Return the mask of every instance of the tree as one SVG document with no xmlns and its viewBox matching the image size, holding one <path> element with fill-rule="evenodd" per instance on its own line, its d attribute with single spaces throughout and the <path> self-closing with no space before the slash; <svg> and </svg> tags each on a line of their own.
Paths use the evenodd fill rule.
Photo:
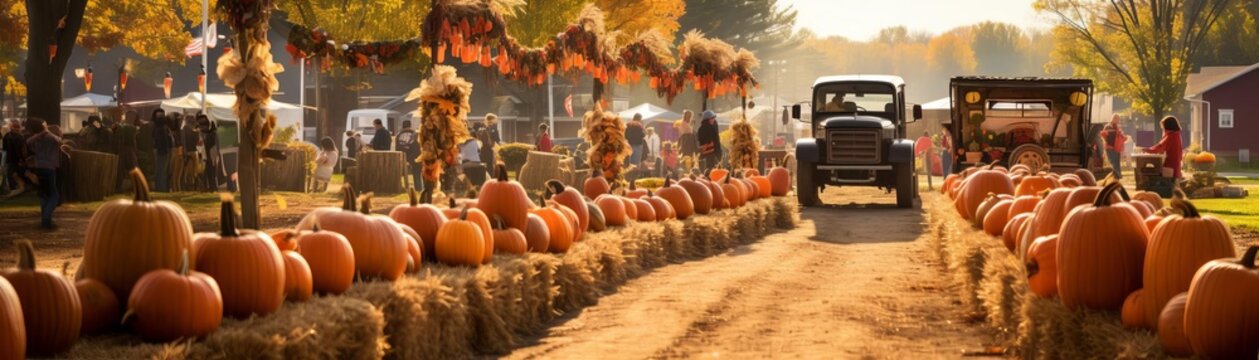
<svg viewBox="0 0 1259 360">
<path fill-rule="evenodd" d="M 520 10 L 522 15 L 507 20 L 509 34 L 514 37 L 523 45 L 533 47 L 542 47 L 558 33 L 564 30 L 569 24 L 573 23 L 587 2 L 583 0 L 527 0 Z"/>
<path fill-rule="evenodd" d="M 927 54 L 928 61 L 933 71 L 944 74 L 948 76 L 968 74 L 973 73 L 976 67 L 976 55 L 967 41 L 956 34 L 943 34 L 931 40 L 928 45 Z"/>
<path fill-rule="evenodd" d="M 596 0 L 595 4 L 607 13 L 606 26 L 609 31 L 620 31 L 622 40 L 631 39 L 636 35 L 646 31 L 653 30 L 670 39 L 675 37 L 680 25 L 678 20 L 686 11 L 686 3 L 682 0 Z"/>
<path fill-rule="evenodd" d="M 789 7 L 780 7 L 777 0 L 686 0 L 686 13 L 678 20 L 682 30 L 698 29 L 711 38 L 720 39 L 736 47 L 750 50 L 763 60 L 782 58 L 781 54 L 800 45 L 801 39 L 794 31 L 797 12 Z"/>
<path fill-rule="evenodd" d="M 1227 65 L 1248 65 L 1259 62 L 1259 23 L 1255 22 L 1259 15 L 1259 2 L 1239 2 L 1224 13 L 1216 25 L 1212 28 L 1200 53 L 1194 59 L 1195 66 Z"/>
<path fill-rule="evenodd" d="M 1131 99 L 1138 110 L 1159 118 L 1171 110 L 1184 94 L 1187 77 L 1192 68 L 1191 60 L 1197 56 L 1210 30 L 1224 12 L 1233 2 L 1228 0 L 1039 0 L 1035 4 L 1037 10 L 1055 15 L 1060 22 L 1054 30 L 1058 40 L 1054 53 L 1055 61 L 1072 64 L 1075 76 L 1099 79 L 1100 90 Z"/>
<path fill-rule="evenodd" d="M 973 37 L 971 44 L 975 54 L 978 72 L 985 75 L 1006 76 L 1022 75 L 1019 70 L 1023 67 L 1023 55 L 1021 43 L 1023 39 L 1023 33 L 1021 29 L 1011 24 L 992 22 L 984 22 L 974 26 L 972 33 Z"/>
</svg>

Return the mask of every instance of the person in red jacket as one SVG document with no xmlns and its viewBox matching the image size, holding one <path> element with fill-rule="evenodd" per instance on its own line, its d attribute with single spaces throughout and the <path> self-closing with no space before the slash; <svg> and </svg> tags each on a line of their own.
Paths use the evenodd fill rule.
<svg viewBox="0 0 1259 360">
<path fill-rule="evenodd" d="M 551 152 L 553 145 L 549 131 L 549 126 L 545 123 L 541 123 L 539 127 L 537 139 L 535 145 L 535 150 L 542 152 Z"/>
<path fill-rule="evenodd" d="M 1119 114 L 1114 114 L 1111 120 L 1103 129 L 1100 134 L 1104 142 L 1106 157 L 1111 166 L 1116 179 L 1123 179 L 1121 163 L 1122 154 L 1127 136 L 1123 132 L 1120 123 L 1120 118 Z"/>
<path fill-rule="evenodd" d="M 1179 179 L 1183 176 L 1181 172 L 1183 152 L 1182 140 L 1180 135 L 1181 127 L 1177 118 L 1173 116 L 1168 116 L 1161 120 L 1161 125 L 1164 131 L 1162 139 L 1155 146 L 1147 148 L 1143 151 L 1150 153 L 1164 153 L 1166 154 L 1163 166 L 1163 173 L 1165 177 L 1170 173 L 1173 178 Z"/>
</svg>

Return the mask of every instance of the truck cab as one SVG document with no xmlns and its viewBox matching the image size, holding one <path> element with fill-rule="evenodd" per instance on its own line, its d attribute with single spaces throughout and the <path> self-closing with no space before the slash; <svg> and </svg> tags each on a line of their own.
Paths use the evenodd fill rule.
<svg viewBox="0 0 1259 360">
<path fill-rule="evenodd" d="M 797 196 L 801 206 L 819 205 L 819 191 L 825 186 L 860 186 L 877 187 L 897 194 L 897 206 L 903 208 L 912 207 L 917 194 L 917 176 L 914 170 L 914 143 L 906 138 L 906 125 L 921 118 L 921 106 L 907 106 L 905 99 L 905 83 L 900 77 L 884 75 L 847 75 L 822 77 L 815 81 L 812 92 L 810 126 L 813 135 L 796 141 L 797 177 Z M 792 118 L 802 119 L 801 105 L 792 106 Z"/>
</svg>

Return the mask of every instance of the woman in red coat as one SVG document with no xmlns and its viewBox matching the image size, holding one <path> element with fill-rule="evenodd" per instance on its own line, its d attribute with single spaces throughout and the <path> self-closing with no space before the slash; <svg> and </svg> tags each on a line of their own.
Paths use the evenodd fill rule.
<svg viewBox="0 0 1259 360">
<path fill-rule="evenodd" d="M 1175 179 L 1180 179 L 1182 176 L 1181 170 L 1182 166 L 1183 148 L 1182 141 L 1180 134 L 1181 128 L 1178 119 L 1173 116 L 1168 116 L 1161 120 L 1161 125 L 1164 131 L 1162 139 L 1155 146 L 1145 149 L 1145 152 L 1152 153 L 1166 153 L 1163 172 L 1165 177 L 1170 172 Z"/>
</svg>

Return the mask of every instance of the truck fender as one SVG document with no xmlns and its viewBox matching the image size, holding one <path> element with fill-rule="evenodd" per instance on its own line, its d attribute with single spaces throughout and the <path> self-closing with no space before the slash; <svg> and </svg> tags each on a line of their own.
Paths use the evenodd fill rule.
<svg viewBox="0 0 1259 360">
<path fill-rule="evenodd" d="M 820 152 L 820 148 L 818 143 L 818 139 L 812 138 L 805 138 L 796 140 L 796 158 L 798 162 L 814 163 L 814 164 L 818 163 L 821 156 Z"/>
<path fill-rule="evenodd" d="M 899 139 L 894 140 L 889 151 L 889 161 L 893 163 L 903 163 L 912 162 L 914 159 L 914 142 L 907 139 Z"/>
</svg>

